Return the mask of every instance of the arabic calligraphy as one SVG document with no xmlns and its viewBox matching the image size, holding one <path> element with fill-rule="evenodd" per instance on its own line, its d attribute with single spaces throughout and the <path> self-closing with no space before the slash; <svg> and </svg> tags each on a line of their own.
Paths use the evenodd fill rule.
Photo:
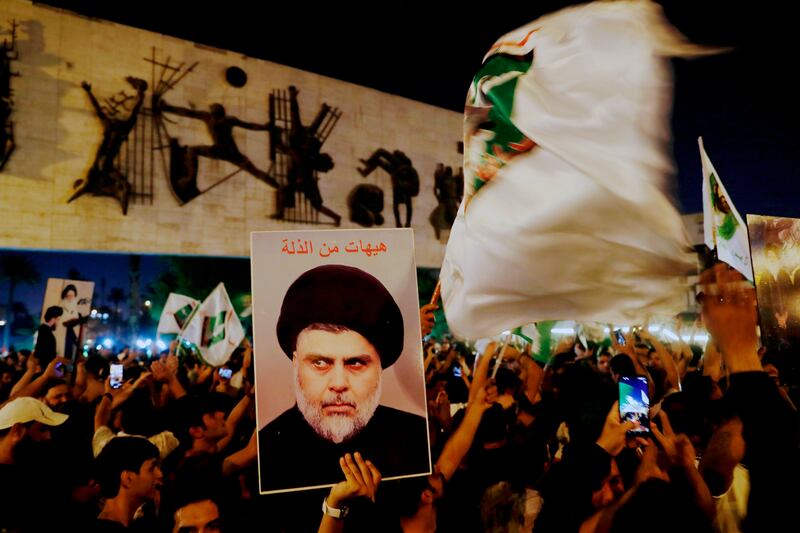
<svg viewBox="0 0 800 533">
<path fill-rule="evenodd" d="M 386 244 L 382 241 L 376 243 L 364 242 L 362 239 L 357 241 L 350 241 L 342 250 L 337 243 L 324 241 L 321 247 L 318 245 L 318 256 L 325 258 L 342 253 L 349 254 L 354 254 L 363 253 L 368 257 L 372 257 L 387 252 L 388 248 Z M 282 244 L 281 253 L 289 255 L 310 255 L 314 253 L 314 245 L 313 241 L 298 239 L 282 239 Z"/>
</svg>

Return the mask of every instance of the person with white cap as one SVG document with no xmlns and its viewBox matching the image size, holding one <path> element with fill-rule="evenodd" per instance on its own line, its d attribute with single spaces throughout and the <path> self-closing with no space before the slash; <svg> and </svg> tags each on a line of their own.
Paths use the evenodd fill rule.
<svg viewBox="0 0 800 533">
<path fill-rule="evenodd" d="M 3 503 L 3 511 L 0 515 L 0 531 L 28 531 L 45 530 L 49 520 L 56 520 L 58 513 L 41 513 L 41 501 L 48 501 L 42 489 L 47 490 L 47 479 L 39 479 L 30 470 L 31 463 L 38 460 L 36 450 L 40 449 L 40 445 L 50 439 L 49 427 L 61 425 L 68 419 L 68 415 L 55 412 L 42 402 L 30 397 L 21 397 L 8 402 L 0 408 L 0 490 L 0 499 Z"/>
</svg>

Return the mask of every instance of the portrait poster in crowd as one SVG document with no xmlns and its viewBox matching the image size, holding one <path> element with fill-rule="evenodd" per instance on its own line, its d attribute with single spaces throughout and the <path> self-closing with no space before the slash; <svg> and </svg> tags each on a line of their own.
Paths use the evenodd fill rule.
<svg viewBox="0 0 800 533">
<path fill-rule="evenodd" d="M 383 230 L 345 230 L 254 232 L 251 240 L 254 349 L 260 490 L 262 494 L 328 487 L 345 479 L 338 461 L 346 453 L 359 452 L 364 459 L 373 462 L 385 480 L 431 473 L 413 232 L 409 229 Z"/>
<path fill-rule="evenodd" d="M 82 352 L 83 332 L 91 312 L 94 282 L 63 279 L 57 278 L 48 278 L 42 309 L 41 321 L 45 323 L 45 316 L 48 309 L 54 306 L 60 307 L 62 312 L 53 333 L 55 337 L 56 355 L 74 359 L 75 355 Z"/>
<path fill-rule="evenodd" d="M 754 215 L 747 215 L 747 221 L 758 304 L 762 344 L 767 348 L 767 352 L 777 356 L 790 353 L 796 354 L 800 346 L 800 262 L 800 219 Z"/>
</svg>

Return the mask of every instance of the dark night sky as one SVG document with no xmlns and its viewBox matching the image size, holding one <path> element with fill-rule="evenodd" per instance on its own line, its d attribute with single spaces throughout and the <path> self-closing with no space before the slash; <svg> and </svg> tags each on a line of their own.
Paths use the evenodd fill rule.
<svg viewBox="0 0 800 533">
<path fill-rule="evenodd" d="M 570 1 L 533 1 L 522 3 L 413 2 L 363 3 L 254 2 L 250 0 L 215 2 L 139 0 L 135 3 L 80 0 L 49 0 L 42 3 L 234 51 L 370 87 L 458 111 L 462 109 L 467 86 L 488 47 L 502 34 Z M 703 134 L 707 149 L 739 212 L 800 217 L 800 166 L 798 162 L 800 107 L 797 103 L 797 33 L 789 4 L 775 0 L 741 3 L 724 0 L 662 0 L 667 15 L 674 24 L 695 42 L 736 47 L 734 53 L 675 64 L 674 149 L 678 169 L 677 194 L 682 212 L 701 211 L 699 158 L 696 137 Z M 71 265 L 96 281 L 105 274 L 110 287 L 127 288 L 127 256 L 115 256 L 99 265 L 95 255 L 70 254 L 68 260 L 54 253 L 45 260 L 56 275 L 63 276 Z M 157 269 L 157 257 L 145 258 L 142 269 Z"/>
<path fill-rule="evenodd" d="M 98 307 L 101 303 L 101 279 L 106 279 L 106 295 L 115 287 L 121 288 L 127 295 L 129 291 L 129 254 L 68 252 L 26 251 L 26 255 L 33 261 L 41 275 L 41 283 L 30 286 L 24 285 L 18 286 L 15 292 L 15 300 L 24 302 L 31 313 L 35 315 L 40 311 L 46 283 L 48 278 L 66 278 L 70 269 L 75 268 L 87 279 L 95 282 L 93 305 Z M 143 254 L 140 267 L 140 284 L 143 290 L 154 280 L 161 269 L 161 260 L 159 256 Z M 2 284 L 3 289 L 0 293 L 4 295 L 7 285 Z M 104 304 L 111 305 L 107 298 Z M 6 304 L 3 300 L 0 305 Z"/>
</svg>

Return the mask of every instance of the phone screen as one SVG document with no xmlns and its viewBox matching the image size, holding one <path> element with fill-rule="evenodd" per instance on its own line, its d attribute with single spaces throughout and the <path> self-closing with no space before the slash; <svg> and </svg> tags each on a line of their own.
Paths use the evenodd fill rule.
<svg viewBox="0 0 800 533">
<path fill-rule="evenodd" d="M 462 369 L 458 366 L 457 366 L 453 368 L 453 375 L 456 377 L 461 377 L 462 375 Z"/>
<path fill-rule="evenodd" d="M 621 330 L 620 331 L 619 329 L 614 331 L 614 333 L 616 340 L 619 345 L 625 345 L 626 341 L 624 336 Z"/>
<path fill-rule="evenodd" d="M 60 362 L 57 362 L 55 368 L 55 372 L 58 378 L 63 378 L 65 373 L 64 367 L 64 364 Z"/>
<path fill-rule="evenodd" d="M 112 388 L 116 389 L 121 387 L 123 379 L 123 364 L 110 364 L 110 384 Z"/>
<path fill-rule="evenodd" d="M 219 372 L 220 377 L 226 379 L 230 379 L 232 376 L 232 369 L 228 368 L 221 368 L 220 367 Z"/>
<path fill-rule="evenodd" d="M 649 404 L 648 387 L 647 378 L 640 376 L 628 377 L 622 376 L 619 381 L 619 403 L 620 417 L 622 422 L 631 421 L 638 422 L 639 427 L 630 431 L 630 433 L 642 435 L 649 433 Z"/>
</svg>

